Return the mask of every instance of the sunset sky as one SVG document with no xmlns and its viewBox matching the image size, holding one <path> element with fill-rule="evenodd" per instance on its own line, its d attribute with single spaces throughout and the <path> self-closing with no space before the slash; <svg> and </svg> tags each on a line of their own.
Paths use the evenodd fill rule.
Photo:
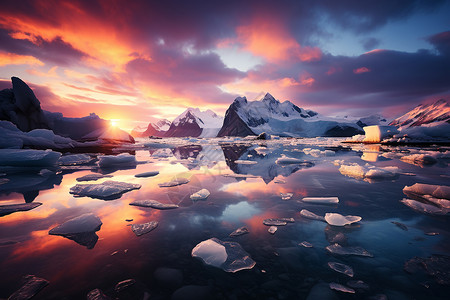
<svg viewBox="0 0 450 300">
<path fill-rule="evenodd" d="M 375 1 L 348 0 L 288 1 L 147 1 L 90 0 L 86 1 L 0 1 L 0 89 L 11 87 L 10 76 L 18 76 L 32 87 L 45 110 L 63 112 L 66 117 L 81 117 L 93 112 L 106 119 L 117 119 L 121 127 L 128 130 L 158 118 L 172 119 L 188 107 L 209 108 L 222 115 L 237 95 L 245 96 L 250 100 L 260 99 L 267 91 L 280 100 L 289 100 L 301 107 L 315 110 L 324 115 L 359 116 L 377 113 L 393 118 L 420 103 L 450 96 L 450 1 L 379 0 Z"/>
</svg>

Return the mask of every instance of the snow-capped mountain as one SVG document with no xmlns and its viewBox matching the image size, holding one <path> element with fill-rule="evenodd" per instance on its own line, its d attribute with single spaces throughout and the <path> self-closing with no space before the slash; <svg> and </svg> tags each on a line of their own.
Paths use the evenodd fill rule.
<svg viewBox="0 0 450 300">
<path fill-rule="evenodd" d="M 152 136 L 161 137 L 165 136 L 166 132 L 169 130 L 171 123 L 169 120 L 165 119 L 161 119 L 156 122 L 152 123 L 149 123 L 147 127 L 143 126 L 138 126 L 133 129 L 131 133 L 132 136 L 137 137 L 147 137 Z"/>
<path fill-rule="evenodd" d="M 292 137 L 340 136 L 350 136 L 364 132 L 355 122 L 336 120 L 319 116 L 317 112 L 300 108 L 289 101 L 280 102 L 268 93 L 259 101 L 247 101 L 246 97 L 237 97 L 228 109 L 226 113 L 223 125 L 217 136 L 238 136 L 257 135 L 263 132 L 276 135 Z"/>
<path fill-rule="evenodd" d="M 211 110 L 202 111 L 198 108 L 189 108 L 176 118 L 174 120 L 170 126 L 169 130 L 165 134 L 166 137 L 185 137 L 189 136 L 194 137 L 215 137 L 222 126 L 223 122 L 223 118 L 219 116 Z"/>
<path fill-rule="evenodd" d="M 424 104 L 419 105 L 413 109 L 402 116 L 392 121 L 389 125 L 405 128 L 409 127 L 420 126 L 433 123 L 450 123 L 450 105 L 448 100 L 441 99 L 433 103 L 422 105 Z"/>
</svg>

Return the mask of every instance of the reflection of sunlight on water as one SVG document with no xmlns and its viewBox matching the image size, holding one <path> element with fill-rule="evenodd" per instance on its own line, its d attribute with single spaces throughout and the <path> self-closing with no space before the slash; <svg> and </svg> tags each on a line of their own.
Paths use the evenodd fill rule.
<svg viewBox="0 0 450 300">
<path fill-rule="evenodd" d="M 236 204 L 232 204 L 227 206 L 223 212 L 221 217 L 219 218 L 222 220 L 226 222 L 235 223 L 244 221 L 259 213 L 260 209 L 256 208 L 255 205 L 250 204 L 245 201 L 243 201 Z"/>
</svg>

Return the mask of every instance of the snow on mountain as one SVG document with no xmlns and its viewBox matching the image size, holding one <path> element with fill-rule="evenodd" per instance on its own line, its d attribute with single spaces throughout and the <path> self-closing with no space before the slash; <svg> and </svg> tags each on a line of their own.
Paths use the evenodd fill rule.
<svg viewBox="0 0 450 300">
<path fill-rule="evenodd" d="M 147 125 L 149 126 L 138 126 L 133 129 L 131 133 L 132 136 L 137 137 L 147 137 L 152 136 L 161 137 L 165 136 L 166 132 L 169 130 L 171 123 L 168 119 L 162 119 L 152 123 L 152 122 Z"/>
<path fill-rule="evenodd" d="M 405 128 L 407 127 L 420 126 L 425 124 L 429 124 L 437 122 L 442 122 L 450 123 L 450 105 L 448 101 L 449 100 L 441 99 L 433 103 L 427 104 L 423 104 L 419 105 L 413 109 L 402 116 L 392 121 L 389 125 Z"/>
<path fill-rule="evenodd" d="M 223 122 L 223 118 L 219 116 L 211 110 L 202 111 L 198 108 L 187 108 L 183 113 L 176 117 L 170 126 L 169 130 L 165 134 L 166 137 L 184 137 L 188 136 L 197 137 L 215 137 L 222 126 Z"/>
<path fill-rule="evenodd" d="M 355 122 L 338 120 L 322 117 L 316 112 L 300 108 L 289 101 L 280 102 L 268 93 L 259 101 L 247 101 L 246 97 L 237 97 L 227 110 L 223 125 L 217 136 L 236 136 L 257 135 L 263 132 L 275 135 L 285 136 L 300 137 L 333 136 L 351 136 L 355 134 L 362 133 L 362 129 Z"/>
</svg>

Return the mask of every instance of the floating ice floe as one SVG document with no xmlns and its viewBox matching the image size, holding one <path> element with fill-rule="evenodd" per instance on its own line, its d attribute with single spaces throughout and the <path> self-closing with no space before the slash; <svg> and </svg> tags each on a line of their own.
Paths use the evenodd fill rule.
<svg viewBox="0 0 450 300">
<path fill-rule="evenodd" d="M 190 199 L 193 201 L 205 200 L 210 196 L 210 192 L 206 189 L 201 189 L 201 190 L 191 195 L 190 194 Z"/>
<path fill-rule="evenodd" d="M 132 190 L 139 189 L 141 188 L 141 185 L 115 181 L 107 181 L 97 184 L 78 184 L 70 188 L 70 193 L 78 197 L 83 197 L 83 196 L 105 200 L 111 200 L 120 198 L 123 194 Z"/>
<path fill-rule="evenodd" d="M 328 266 L 333 270 L 340 273 L 347 275 L 347 276 L 352 277 L 354 276 L 354 272 L 352 268 L 349 266 L 341 263 L 335 262 L 328 262 Z"/>
<path fill-rule="evenodd" d="M 122 153 L 118 155 L 102 155 L 98 156 L 98 166 L 101 168 L 107 168 L 128 167 L 134 167 L 138 164 L 137 163 L 135 156 L 128 153 Z"/>
<path fill-rule="evenodd" d="M 156 221 L 151 221 L 149 222 L 148 222 L 140 224 L 133 224 L 131 225 L 131 229 L 135 234 L 136 236 L 140 236 L 150 232 L 156 228 L 157 228 L 158 224 L 158 222 Z"/>
<path fill-rule="evenodd" d="M 329 284 L 330 289 L 331 289 L 342 292 L 354 294 L 356 292 L 353 289 L 337 283 L 332 282 L 332 283 Z"/>
<path fill-rule="evenodd" d="M 189 179 L 183 178 L 177 178 L 169 182 L 166 182 L 158 184 L 159 187 L 172 187 L 180 185 L 189 183 L 190 181 Z"/>
<path fill-rule="evenodd" d="M 313 246 L 312 244 L 306 241 L 304 241 L 298 244 L 301 246 L 307 248 L 312 248 Z"/>
<path fill-rule="evenodd" d="M 56 166 L 57 161 L 61 157 L 61 153 L 50 150 L 43 150 L 21 149 L 0 149 L 0 166 L 21 167 L 31 168 L 34 167 L 47 167 Z"/>
<path fill-rule="evenodd" d="M 427 204 L 422 202 L 410 199 L 404 199 L 399 202 L 401 202 L 416 211 L 423 213 L 435 215 L 443 215 L 447 213 L 448 211 L 436 206 L 431 204 Z"/>
<path fill-rule="evenodd" d="M 257 164 L 257 161 L 245 160 L 235 160 L 234 163 L 238 164 L 242 164 L 249 165 Z"/>
<path fill-rule="evenodd" d="M 325 221 L 325 218 L 316 214 L 313 213 L 305 209 L 303 209 L 300 211 L 300 215 L 306 218 L 315 220 L 324 221 Z"/>
<path fill-rule="evenodd" d="M 97 288 L 91 291 L 87 294 L 87 300 L 110 300 L 111 298 L 104 294 L 103 291 Z"/>
<path fill-rule="evenodd" d="M 225 271 L 234 273 L 241 270 L 247 269 L 251 269 L 255 266 L 255 262 L 246 251 L 242 248 L 240 244 L 235 242 L 224 242 L 216 238 L 211 238 L 196 245 L 190 254 L 194 257 L 198 257 L 205 263 L 212 266 L 220 268 Z"/>
<path fill-rule="evenodd" d="M 351 177 L 358 179 L 370 179 L 379 180 L 386 179 L 384 180 L 394 179 L 399 176 L 400 170 L 396 167 L 388 167 L 378 168 L 367 164 L 364 166 L 354 163 L 348 165 L 342 164 L 340 165 L 339 172 L 343 175 Z"/>
<path fill-rule="evenodd" d="M 102 223 L 100 219 L 95 215 L 91 213 L 87 213 L 75 218 L 69 220 L 60 225 L 53 228 L 49 231 L 49 235 L 58 235 L 72 240 L 76 242 L 81 245 L 85 246 L 89 249 L 92 249 L 95 245 L 99 237 L 94 233 L 99 230 L 100 230 Z"/>
<path fill-rule="evenodd" d="M 136 282 L 136 280 L 134 279 L 128 279 L 117 283 L 114 289 L 116 293 L 117 292 L 118 293 L 127 288 L 135 284 Z"/>
<path fill-rule="evenodd" d="M 435 157 L 425 154 L 413 154 L 405 156 L 404 156 L 399 159 L 402 161 L 411 164 L 422 166 L 427 165 L 431 165 L 436 163 L 437 161 Z"/>
<path fill-rule="evenodd" d="M 339 203 L 339 201 L 338 197 L 306 197 L 301 200 L 302 201 L 307 203 L 322 204 L 335 204 Z"/>
<path fill-rule="evenodd" d="M 286 223 L 293 223 L 296 221 L 292 218 L 270 218 L 272 219 L 267 219 L 263 220 L 263 224 L 267 226 L 284 226 L 288 224 Z"/>
<path fill-rule="evenodd" d="M 73 154 L 69 155 L 65 155 L 60 157 L 58 161 L 57 160 L 58 165 L 70 166 L 71 165 L 79 165 L 88 163 L 92 161 L 93 160 L 89 155 L 85 154 Z"/>
<path fill-rule="evenodd" d="M 361 247 L 343 247 L 336 243 L 335 244 L 327 246 L 326 249 L 329 252 L 333 254 L 346 256 L 347 255 L 351 255 L 367 257 L 373 257 L 373 255 L 363 248 Z"/>
<path fill-rule="evenodd" d="M 94 174 L 90 174 L 83 176 L 76 179 L 78 182 L 89 181 L 95 181 L 99 179 L 105 178 L 109 178 L 113 177 L 112 175 Z"/>
<path fill-rule="evenodd" d="M 155 176 L 159 174 L 159 171 L 148 171 L 150 172 L 145 172 L 134 175 L 136 177 L 140 178 L 151 177 Z"/>
<path fill-rule="evenodd" d="M 25 300 L 33 298 L 37 293 L 49 284 L 49 283 L 50 282 L 45 279 L 37 277 L 33 275 L 27 275 L 23 278 L 24 283 L 22 287 L 11 295 L 8 299 L 9 300 Z"/>
<path fill-rule="evenodd" d="M 292 193 L 280 193 L 282 200 L 290 200 L 292 198 L 294 194 Z"/>
<path fill-rule="evenodd" d="M 277 230 L 278 229 L 277 226 L 270 226 L 268 230 L 268 231 L 270 234 L 274 234 Z"/>
<path fill-rule="evenodd" d="M 4 216 L 15 212 L 23 211 L 27 211 L 35 208 L 43 204 L 38 202 L 37 202 L 34 202 L 30 203 L 13 204 L 9 205 L 0 205 L 0 216 Z"/>
<path fill-rule="evenodd" d="M 358 216 L 352 216 L 350 215 L 344 216 L 337 213 L 326 213 L 325 216 L 325 220 L 329 225 L 336 226 L 343 226 L 351 224 L 357 222 L 359 222 L 362 218 Z"/>
<path fill-rule="evenodd" d="M 335 152 L 331 150 L 326 150 L 322 151 L 318 149 L 306 148 L 304 148 L 303 151 L 305 154 L 310 155 L 314 157 L 330 156 L 334 156 L 335 154 Z"/>
<path fill-rule="evenodd" d="M 429 195 L 439 199 L 446 199 L 450 200 L 450 186 L 434 185 L 417 183 L 411 186 L 405 186 L 402 191 L 406 194 L 410 193 L 414 195 L 418 195 L 420 196 L 425 195 Z"/>
<path fill-rule="evenodd" d="M 173 209 L 178 208 L 179 206 L 175 204 L 168 204 L 162 203 L 158 201 L 154 200 L 136 200 L 128 204 L 133 206 L 148 207 L 162 210 Z"/>
<path fill-rule="evenodd" d="M 234 231 L 228 236 L 233 237 L 234 237 L 242 235 L 249 233 L 249 230 L 245 227 L 241 227 L 239 228 Z"/>
</svg>

